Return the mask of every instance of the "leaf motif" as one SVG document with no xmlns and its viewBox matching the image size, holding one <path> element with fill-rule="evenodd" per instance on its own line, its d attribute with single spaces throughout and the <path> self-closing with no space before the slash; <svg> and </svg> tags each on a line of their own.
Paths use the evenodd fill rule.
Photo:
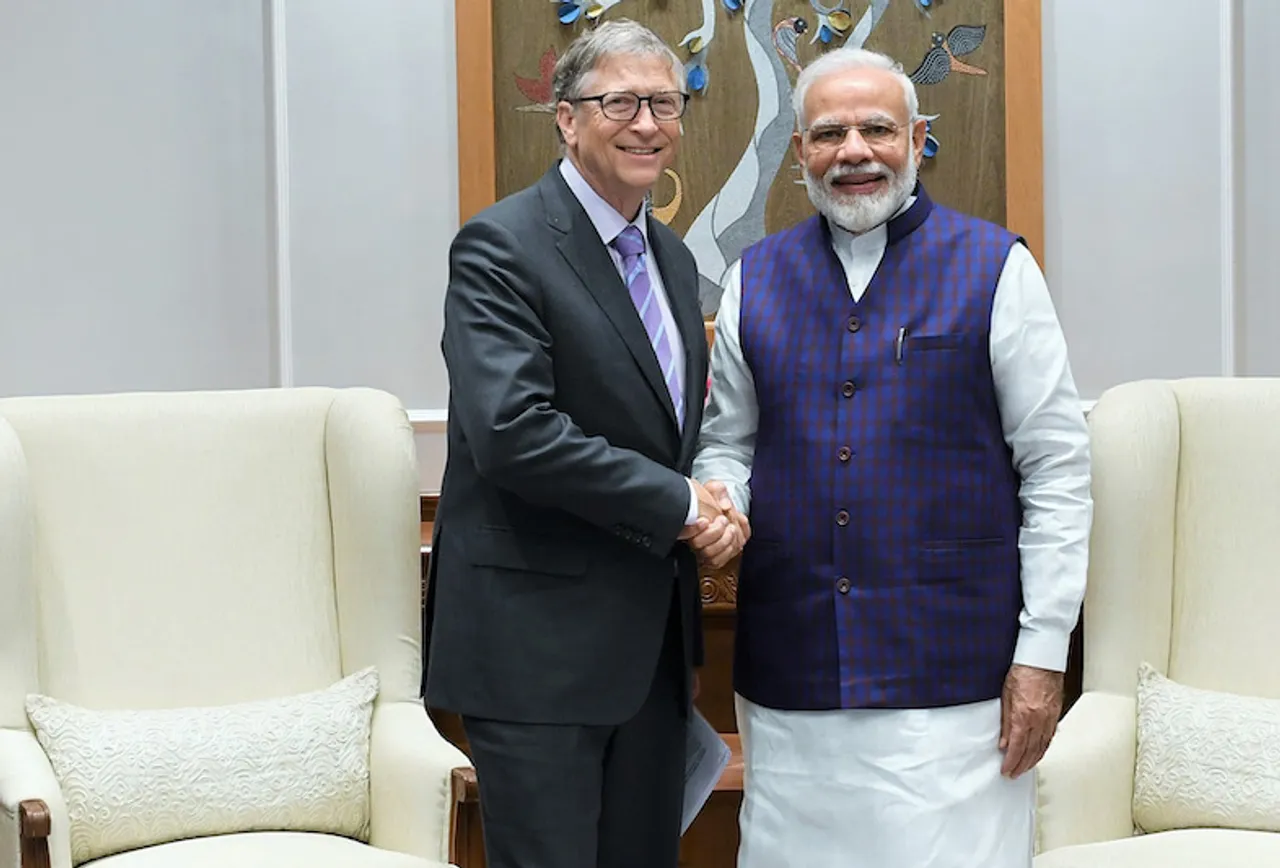
<svg viewBox="0 0 1280 868">
<path fill-rule="evenodd" d="M 539 64 L 539 73 L 542 81 L 550 85 L 557 59 L 555 48 L 553 46 L 548 48 L 541 58 Z"/>
</svg>

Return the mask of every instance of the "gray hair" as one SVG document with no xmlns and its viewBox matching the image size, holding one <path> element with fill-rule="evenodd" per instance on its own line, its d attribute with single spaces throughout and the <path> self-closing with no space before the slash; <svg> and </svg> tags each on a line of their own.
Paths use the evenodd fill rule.
<svg viewBox="0 0 1280 868">
<path fill-rule="evenodd" d="M 584 81 L 606 57 L 617 55 L 660 57 L 670 61 L 678 89 L 684 91 L 686 84 L 684 65 L 672 49 L 651 30 L 629 19 L 617 19 L 602 24 L 583 33 L 573 41 L 557 61 L 552 77 L 553 105 L 565 100 L 571 101 L 582 96 Z M 555 133 L 563 144 L 563 137 L 557 124 Z"/>
<path fill-rule="evenodd" d="M 901 64 L 884 54 L 861 48 L 840 48 L 823 55 L 805 68 L 798 77 L 792 96 L 792 107 L 800 130 L 805 130 L 804 102 L 809 88 L 818 79 L 841 72 L 858 69 L 880 69 L 892 72 L 902 85 L 909 123 L 918 120 L 918 99 L 914 84 L 903 70 Z"/>
<path fill-rule="evenodd" d="M 585 32 L 573 41 L 555 65 L 552 84 L 554 101 L 572 100 L 582 95 L 583 81 L 609 55 L 654 56 L 669 59 L 679 89 L 685 88 L 685 76 L 683 63 L 671 48 L 649 29 L 629 19 L 616 19 Z"/>
</svg>

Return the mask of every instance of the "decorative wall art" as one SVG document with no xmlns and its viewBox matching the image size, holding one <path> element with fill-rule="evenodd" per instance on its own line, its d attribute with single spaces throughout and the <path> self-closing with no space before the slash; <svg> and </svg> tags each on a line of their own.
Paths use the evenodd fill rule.
<svg viewBox="0 0 1280 868">
<path fill-rule="evenodd" d="M 1040 0 L 459 0 L 457 7 L 461 216 L 464 220 L 493 201 L 535 182 L 557 158 L 550 76 L 558 55 L 581 30 L 620 16 L 640 21 L 662 36 L 683 59 L 692 100 L 685 118 L 680 156 L 653 193 L 652 214 L 681 235 L 698 259 L 704 316 L 714 316 L 724 273 L 748 245 L 813 213 L 790 145 L 794 124 L 790 95 L 800 69 L 821 54 L 842 46 L 863 46 L 893 55 L 915 83 L 928 133 L 921 179 L 937 201 L 1010 227 L 1025 237 L 1043 263 Z"/>
</svg>

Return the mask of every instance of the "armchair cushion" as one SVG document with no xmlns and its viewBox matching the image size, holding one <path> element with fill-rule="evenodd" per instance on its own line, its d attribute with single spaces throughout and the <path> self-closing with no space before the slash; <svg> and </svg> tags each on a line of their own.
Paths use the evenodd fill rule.
<svg viewBox="0 0 1280 868">
<path fill-rule="evenodd" d="M 1158 833 L 1099 843 L 1067 847 L 1037 856 L 1034 861 L 1034 868 L 1206 868 L 1255 868 L 1280 864 L 1280 837 L 1271 833 L 1213 829 L 1198 829 Z"/>
<path fill-rule="evenodd" d="M 1280 700 L 1249 697 L 1190 687 L 1170 680 L 1144 662 L 1140 668 L 1137 692 L 1138 723 L 1133 808 L 1134 823 L 1145 832 L 1206 827 L 1278 832 L 1280 823 Z"/>
<path fill-rule="evenodd" d="M 370 827 L 370 733 L 373 702 L 378 692 L 378 671 L 370 666 L 323 690 L 281 698 L 216 707 L 130 711 L 85 709 L 41 695 L 27 697 L 28 716 L 57 778 L 69 812 L 72 859 L 75 864 L 127 850 L 194 837 L 264 830 L 319 832 L 367 841 Z"/>
<path fill-rule="evenodd" d="M 257 832 L 182 841 L 119 854 L 94 863 L 92 868 L 213 868 L 384 868 L 445 868 L 443 863 L 401 853 L 365 846 L 351 840 L 328 835 L 282 832 Z"/>
</svg>

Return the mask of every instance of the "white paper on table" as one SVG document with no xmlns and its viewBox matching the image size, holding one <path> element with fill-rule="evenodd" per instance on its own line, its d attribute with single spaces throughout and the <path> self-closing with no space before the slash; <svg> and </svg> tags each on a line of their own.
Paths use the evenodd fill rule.
<svg viewBox="0 0 1280 868">
<path fill-rule="evenodd" d="M 681 835 L 686 831 L 710 796 L 732 756 L 729 747 L 695 707 L 687 728 L 685 778 Z"/>
</svg>

